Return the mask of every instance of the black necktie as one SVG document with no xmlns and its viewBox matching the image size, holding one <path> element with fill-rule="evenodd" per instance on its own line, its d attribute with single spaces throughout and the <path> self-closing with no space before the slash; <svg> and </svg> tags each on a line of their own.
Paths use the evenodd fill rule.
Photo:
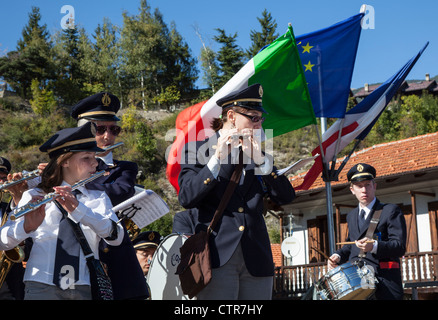
<svg viewBox="0 0 438 320">
<path fill-rule="evenodd" d="M 363 208 L 360 212 L 359 217 L 359 229 L 362 229 L 365 224 L 366 219 L 365 218 L 365 211 Z"/>
<path fill-rule="evenodd" d="M 53 276 L 53 283 L 64 290 L 67 288 L 79 279 L 79 265 L 80 245 L 76 237 L 70 224 L 74 223 L 68 216 L 67 212 L 59 207 L 57 203 L 58 208 L 62 211 L 64 211 L 59 226 L 58 236 L 56 249 L 55 262 Z M 73 193 L 77 196 L 77 191 Z"/>
</svg>

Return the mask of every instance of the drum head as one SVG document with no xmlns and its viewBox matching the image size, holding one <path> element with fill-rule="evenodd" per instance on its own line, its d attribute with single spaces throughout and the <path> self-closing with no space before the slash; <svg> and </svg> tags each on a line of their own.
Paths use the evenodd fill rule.
<svg viewBox="0 0 438 320">
<path fill-rule="evenodd" d="M 151 300 L 190 300 L 187 296 L 183 294 L 180 283 L 179 276 L 175 274 L 178 265 L 180 261 L 180 248 L 186 240 L 186 236 L 178 234 L 170 234 L 162 240 L 153 256 L 147 277 L 147 282 L 151 291 Z"/>
</svg>

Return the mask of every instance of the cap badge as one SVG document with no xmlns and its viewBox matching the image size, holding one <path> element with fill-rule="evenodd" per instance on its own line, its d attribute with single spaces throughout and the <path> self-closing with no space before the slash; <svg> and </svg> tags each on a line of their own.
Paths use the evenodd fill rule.
<svg viewBox="0 0 438 320">
<path fill-rule="evenodd" d="M 361 172 L 365 169 L 364 168 L 360 163 L 357 167 L 357 169 L 360 173 Z"/>
<path fill-rule="evenodd" d="M 259 94 L 262 99 L 263 93 L 263 89 L 261 85 L 259 87 Z"/>
<path fill-rule="evenodd" d="M 103 105 L 103 106 L 108 107 L 111 103 L 111 99 L 109 95 L 107 94 L 109 93 L 104 93 L 104 94 L 101 100 Z"/>
<path fill-rule="evenodd" d="M 148 238 L 150 241 L 154 240 L 155 236 L 154 233 L 150 233 L 148 236 Z"/>
</svg>

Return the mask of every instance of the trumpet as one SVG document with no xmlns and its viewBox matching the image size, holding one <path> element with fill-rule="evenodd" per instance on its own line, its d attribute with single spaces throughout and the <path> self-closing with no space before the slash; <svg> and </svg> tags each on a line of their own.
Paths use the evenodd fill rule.
<svg viewBox="0 0 438 320">
<path fill-rule="evenodd" d="M 2 287 L 5 279 L 10 270 L 15 263 L 20 263 L 24 260 L 25 256 L 24 249 L 19 246 L 12 249 L 4 251 L 0 251 L 0 288 Z M 0 227 L 6 223 L 8 216 L 5 212 L 1 222 Z"/>
<path fill-rule="evenodd" d="M 39 171 L 37 168 L 36 170 L 29 172 L 22 171 L 23 175 L 22 178 L 18 180 L 14 180 L 2 183 L 1 185 L 0 183 L 0 191 L 6 190 L 6 189 L 10 188 L 10 187 L 23 182 L 25 181 L 36 177 L 39 176 Z"/>
<path fill-rule="evenodd" d="M 4 251 L 0 251 L 0 288 L 1 288 L 7 275 L 12 267 L 15 263 L 20 263 L 24 260 L 25 256 L 24 250 L 19 246 L 16 247 L 10 250 Z"/>
<path fill-rule="evenodd" d="M 43 205 L 48 203 L 54 200 L 58 197 L 58 194 L 54 192 L 45 195 L 43 199 L 34 203 L 29 203 L 13 210 L 10 219 L 14 221 L 15 220 L 36 209 Z M 104 175 L 108 175 L 110 172 L 103 170 L 98 172 L 97 172 L 88 178 L 80 181 L 76 183 L 72 186 L 72 191 L 75 190 L 84 185 Z"/>
<path fill-rule="evenodd" d="M 97 156 L 106 152 L 114 149 L 120 146 L 124 145 L 124 142 L 119 142 L 115 144 L 107 147 L 105 148 L 101 148 L 105 151 L 97 153 L 96 154 Z"/>
</svg>

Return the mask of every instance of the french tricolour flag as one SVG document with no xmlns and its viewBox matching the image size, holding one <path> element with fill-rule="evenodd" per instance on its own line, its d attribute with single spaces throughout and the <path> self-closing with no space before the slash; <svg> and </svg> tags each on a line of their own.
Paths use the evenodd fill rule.
<svg viewBox="0 0 438 320">
<path fill-rule="evenodd" d="M 299 190 L 308 190 L 316 179 L 323 170 L 323 161 L 331 161 L 333 157 L 337 155 L 336 148 L 339 135 L 339 129 L 341 128 L 341 136 L 337 150 L 338 152 L 344 148 L 355 139 L 363 140 L 372 128 L 387 105 L 396 93 L 408 74 L 428 45 L 428 41 L 418 54 L 411 59 L 394 75 L 353 108 L 345 114 L 345 118 L 337 120 L 322 136 L 322 147 L 324 152 L 322 154 L 319 146 L 313 150 L 312 155 L 319 154 L 310 170 L 307 173 L 302 184 L 294 189 Z M 324 155 L 324 160 L 321 156 Z"/>
</svg>

